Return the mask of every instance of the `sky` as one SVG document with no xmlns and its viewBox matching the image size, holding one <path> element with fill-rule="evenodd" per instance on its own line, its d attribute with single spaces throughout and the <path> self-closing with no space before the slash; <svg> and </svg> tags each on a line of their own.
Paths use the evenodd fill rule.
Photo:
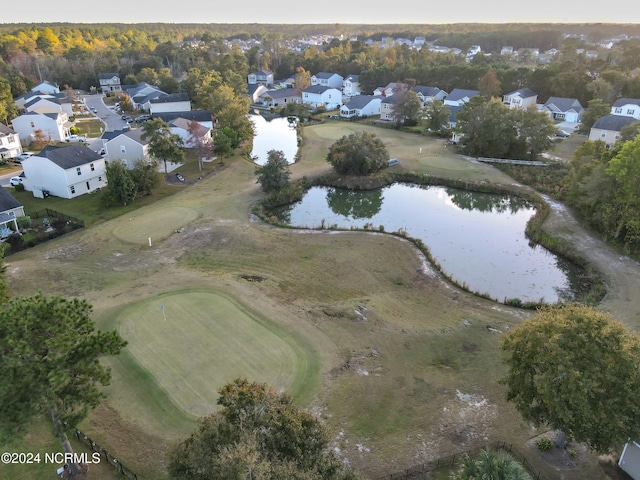
<svg viewBox="0 0 640 480">
<path fill-rule="evenodd" d="M 182 3 L 171 0 L 141 0 L 110 5 L 93 2 L 74 2 L 63 6 L 50 0 L 30 0 L 28 8 L 22 8 L 15 4 L 15 8 L 3 8 L 0 23 L 50 23 L 57 22 L 90 23 L 270 23 L 306 24 L 329 23 L 354 24 L 382 24 L 505 23 L 514 22 L 523 23 L 640 23 L 640 8 L 635 0 L 612 0 L 605 2 L 594 0 L 539 0 L 527 2 L 515 2 L 511 0 L 458 0 L 454 2 L 426 2 L 418 0 L 414 2 L 402 2 L 398 8 L 393 2 L 376 0 L 370 1 L 312 0 L 305 2 L 277 3 L 260 0 L 225 1 L 217 0 L 192 0 Z"/>
</svg>

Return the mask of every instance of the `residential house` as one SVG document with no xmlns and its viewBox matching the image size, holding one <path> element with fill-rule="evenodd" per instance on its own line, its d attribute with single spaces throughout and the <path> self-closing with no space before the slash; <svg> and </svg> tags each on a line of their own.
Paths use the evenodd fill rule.
<svg viewBox="0 0 640 480">
<path fill-rule="evenodd" d="M 193 148 L 199 145 L 209 144 L 212 142 L 211 129 L 198 123 L 196 120 L 188 120 L 184 118 L 177 118 L 172 120 L 168 124 L 173 134 L 177 134 L 182 140 L 185 147 L 189 148 Z"/>
<path fill-rule="evenodd" d="M 92 192 L 106 185 L 106 178 L 105 161 L 98 153 L 83 145 L 75 145 L 57 147 L 47 146 L 38 154 L 23 160 L 22 165 L 25 177 L 23 183 L 27 191 L 31 191 L 35 197 L 42 198 L 48 195 L 52 195 L 68 199 Z"/>
<path fill-rule="evenodd" d="M 140 110 L 149 110 L 151 100 L 167 94 L 159 89 L 144 82 L 140 82 L 139 84 L 126 90 L 126 92 L 130 98 L 133 108 Z"/>
<path fill-rule="evenodd" d="M 280 88 L 290 88 L 288 89 L 294 88 L 295 84 L 295 76 L 292 76 L 278 82 L 277 83 Z"/>
<path fill-rule="evenodd" d="M 629 476 L 635 480 L 640 480 L 640 445 L 635 441 L 631 441 L 626 443 L 619 460 L 618 464 L 622 470 L 626 472 Z"/>
<path fill-rule="evenodd" d="M 342 86 L 342 92 L 344 96 L 349 97 L 354 97 L 362 94 L 359 82 L 359 75 L 351 74 L 344 78 Z"/>
<path fill-rule="evenodd" d="M 15 218 L 17 218 L 25 215 L 23 206 L 11 195 L 4 188 L 0 186 L 0 238 L 5 238 L 15 232 L 19 232 L 18 226 Z"/>
<path fill-rule="evenodd" d="M 165 112 L 174 112 L 191 111 L 191 103 L 187 94 L 185 93 L 175 93 L 173 94 L 169 94 L 161 95 L 149 101 L 149 110 L 151 114 Z"/>
<path fill-rule="evenodd" d="M 475 90 L 461 89 L 455 88 L 452 92 L 447 95 L 443 103 L 450 106 L 461 106 L 470 101 L 471 98 L 479 94 L 479 90 Z"/>
<path fill-rule="evenodd" d="M 430 102 L 436 100 L 443 100 L 447 97 L 447 92 L 436 87 L 418 85 L 411 88 L 411 91 L 415 92 L 422 103 L 424 107 Z"/>
<path fill-rule="evenodd" d="M 543 106 L 542 110 L 546 111 L 550 117 L 554 120 L 576 123 L 580 122 L 584 109 L 579 101 L 574 98 L 550 97 Z"/>
<path fill-rule="evenodd" d="M 269 86 L 273 85 L 274 81 L 273 73 L 267 70 L 259 70 L 248 75 L 248 85 L 262 85 Z"/>
<path fill-rule="evenodd" d="M 459 105 L 449 105 L 449 128 L 452 132 L 451 141 L 457 144 L 461 139 L 463 135 L 457 132 L 455 129 L 457 125 L 457 116 L 458 112 L 463 111 L 465 103 L 463 103 Z"/>
<path fill-rule="evenodd" d="M 0 123 L 0 158 L 4 161 L 16 157 L 22 153 L 22 148 L 20 143 L 19 134 L 11 128 L 5 125 Z"/>
<path fill-rule="evenodd" d="M 396 103 L 401 99 L 401 95 L 391 95 L 391 96 L 382 97 L 380 107 L 380 119 L 393 122 L 396 121 L 396 114 L 395 107 Z"/>
<path fill-rule="evenodd" d="M 619 115 L 632 117 L 636 119 L 640 119 L 640 99 L 630 98 L 620 98 L 613 103 L 611 110 L 611 115 Z"/>
<path fill-rule="evenodd" d="M 39 92 L 51 94 L 60 94 L 60 89 L 58 85 L 52 82 L 45 80 L 36 85 L 30 90 L 34 92 Z"/>
<path fill-rule="evenodd" d="M 99 82 L 102 93 L 119 92 L 123 89 L 122 88 L 120 77 L 118 73 L 111 72 L 99 73 Z"/>
<path fill-rule="evenodd" d="M 136 161 L 141 160 L 148 163 L 152 161 L 148 149 L 148 141 L 142 138 L 143 128 L 126 131 L 105 143 L 105 155 L 104 157 L 106 161 L 120 161 L 125 165 L 127 169 L 134 169 Z"/>
<path fill-rule="evenodd" d="M 282 107 L 292 103 L 301 103 L 301 96 L 297 89 L 280 88 L 282 89 L 265 91 L 260 97 L 260 101 L 266 106 L 271 107 Z"/>
<path fill-rule="evenodd" d="M 73 103 L 71 99 L 67 98 L 62 94 L 62 97 L 46 96 L 34 96 L 24 104 L 24 110 L 28 112 L 35 112 L 43 114 L 48 113 L 64 112 L 69 116 L 73 116 Z"/>
<path fill-rule="evenodd" d="M 500 55 L 505 56 L 512 56 L 514 53 L 514 47 L 512 46 L 504 46 L 501 48 Z"/>
<path fill-rule="evenodd" d="M 320 85 L 313 85 L 302 91 L 302 102 L 310 105 L 313 109 L 317 109 L 323 107 L 327 110 L 333 110 L 339 108 L 342 103 L 342 94 L 340 90 L 336 88 Z"/>
<path fill-rule="evenodd" d="M 351 99 L 346 105 L 342 105 L 340 109 L 340 116 L 344 118 L 353 118 L 374 116 L 381 114 L 381 104 L 382 96 L 358 95 L 351 98 Z"/>
<path fill-rule="evenodd" d="M 68 115 L 64 112 L 40 114 L 36 112 L 28 112 L 15 118 L 11 122 L 14 130 L 19 134 L 22 142 L 27 145 L 31 144 L 38 136 L 38 130 L 43 135 L 43 140 L 50 141 L 64 141 L 69 135 L 69 130 L 74 123 L 68 121 Z"/>
<path fill-rule="evenodd" d="M 326 87 L 330 87 L 341 90 L 343 86 L 343 77 L 335 73 L 325 72 L 318 72 L 318 73 L 310 77 L 312 87 L 317 85 Z"/>
<path fill-rule="evenodd" d="M 261 84 L 248 84 L 248 95 L 252 103 L 257 103 L 262 95 L 269 91 L 265 85 Z"/>
<path fill-rule="evenodd" d="M 636 119 L 630 116 L 616 115 L 607 115 L 598 119 L 591 128 L 589 136 L 590 141 L 602 140 L 608 147 L 614 145 L 620 137 L 622 128 L 637 121 Z"/>
<path fill-rule="evenodd" d="M 398 82 L 390 82 L 387 86 L 383 87 L 378 87 L 374 90 L 373 95 L 376 96 L 382 96 L 386 97 L 406 91 L 408 89 L 408 85 Z"/>
<path fill-rule="evenodd" d="M 537 101 L 537 94 L 528 88 L 524 88 L 508 93 L 503 96 L 503 104 L 510 109 L 519 108 L 525 109 L 533 105 L 535 106 Z"/>
<path fill-rule="evenodd" d="M 154 118 L 160 118 L 168 124 L 173 120 L 179 118 L 183 118 L 189 121 L 195 120 L 196 121 L 203 126 L 209 129 L 213 129 L 213 120 L 211 111 L 207 110 L 190 110 L 192 111 L 178 112 L 169 112 L 157 113 L 152 116 Z"/>
</svg>

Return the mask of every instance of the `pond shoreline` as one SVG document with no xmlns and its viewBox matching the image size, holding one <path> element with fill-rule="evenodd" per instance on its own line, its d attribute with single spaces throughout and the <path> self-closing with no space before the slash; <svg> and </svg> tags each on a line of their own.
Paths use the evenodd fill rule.
<svg viewBox="0 0 640 480">
<path fill-rule="evenodd" d="M 590 288 L 588 292 L 575 300 L 582 303 L 596 304 L 605 296 L 606 288 L 602 276 L 571 244 L 562 238 L 551 235 L 541 227 L 550 212 L 550 206 L 538 193 L 519 185 L 507 186 L 483 182 L 463 181 L 410 172 L 394 173 L 384 172 L 365 177 L 347 177 L 332 173 L 311 178 L 305 177 L 286 188 L 269 195 L 254 206 L 254 213 L 264 221 L 283 228 L 301 228 L 280 223 L 271 212 L 276 208 L 300 201 L 308 190 L 313 187 L 329 187 L 353 190 L 370 190 L 383 188 L 396 183 L 443 187 L 450 187 L 472 192 L 514 196 L 530 202 L 535 207 L 535 213 L 527 223 L 524 235 L 530 240 L 542 246 L 552 253 L 584 269 Z M 404 238 L 413 243 L 426 257 L 442 276 L 454 285 L 477 296 L 515 307 L 535 309 L 547 304 L 544 302 L 523 301 L 518 298 L 508 298 L 501 302 L 486 294 L 471 290 L 465 283 L 458 282 L 445 272 L 422 240 L 410 236 L 403 232 L 388 232 L 365 225 L 365 228 L 340 229 L 335 226 L 321 225 L 320 230 L 347 230 L 374 231 Z"/>
</svg>

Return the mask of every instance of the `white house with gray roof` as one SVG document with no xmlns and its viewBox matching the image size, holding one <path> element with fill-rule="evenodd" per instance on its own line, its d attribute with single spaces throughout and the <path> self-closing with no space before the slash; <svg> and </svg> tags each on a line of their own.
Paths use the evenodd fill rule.
<svg viewBox="0 0 640 480">
<path fill-rule="evenodd" d="M 616 100 L 612 106 L 611 111 L 611 115 L 619 115 L 631 117 L 635 119 L 640 119 L 640 99 L 630 98 L 621 98 Z"/>
<path fill-rule="evenodd" d="M 103 72 L 105 73 L 100 73 L 98 77 L 100 86 L 102 93 L 115 92 L 121 92 L 122 88 L 120 77 L 118 73 L 112 72 Z"/>
<path fill-rule="evenodd" d="M 0 123 L 0 159 L 7 160 L 16 157 L 22 153 L 22 149 L 18 133 L 6 125 Z"/>
<path fill-rule="evenodd" d="M 253 85 L 260 84 L 268 86 L 273 85 L 274 81 L 274 77 L 272 72 L 268 70 L 258 70 L 260 71 L 253 72 L 248 75 L 247 80 L 249 85 Z"/>
<path fill-rule="evenodd" d="M 57 147 L 47 146 L 38 154 L 23 160 L 22 165 L 24 172 L 23 184 L 26 190 L 32 192 L 35 197 L 42 198 L 47 194 L 69 199 L 94 191 L 106 185 L 105 160 L 96 152 L 87 147 L 79 145 L 72 145 L 64 147 Z"/>
<path fill-rule="evenodd" d="M 310 77 L 311 85 L 312 86 L 318 85 L 322 86 L 335 88 L 341 90 L 343 86 L 343 77 L 336 73 L 326 72 L 318 72 Z"/>
<path fill-rule="evenodd" d="M 115 137 L 105 143 L 105 155 L 104 157 L 106 161 L 118 161 L 124 164 L 127 169 L 133 169 L 137 160 L 141 160 L 147 162 L 151 162 L 151 158 L 148 149 L 148 141 L 142 138 L 143 128 L 138 129 L 126 131 Z"/>
<path fill-rule="evenodd" d="M 418 97 L 421 101 L 424 106 L 433 101 L 438 100 L 444 100 L 447 96 L 447 92 L 437 87 L 417 85 L 413 87 L 412 86 L 411 91 L 415 92 Z"/>
<path fill-rule="evenodd" d="M 36 112 L 28 112 L 15 118 L 11 122 L 14 130 L 20 135 L 21 141 L 28 145 L 36 139 L 39 130 L 47 141 L 64 141 L 69 134 L 69 130 L 74 123 L 68 121 L 68 116 L 66 112 L 50 113 L 40 114 Z"/>
<path fill-rule="evenodd" d="M 359 77 L 360 76 L 351 74 L 344 78 L 342 86 L 342 91 L 344 96 L 349 97 L 354 97 L 362 93 L 360 88 Z"/>
<path fill-rule="evenodd" d="M 5 238 L 15 232 L 19 232 L 16 218 L 20 217 L 25 215 L 23 206 L 11 195 L 4 188 L 0 186 L 0 238 Z"/>
<path fill-rule="evenodd" d="M 503 96 L 503 104 L 510 109 L 520 108 L 525 109 L 531 106 L 535 106 L 537 102 L 537 94 L 528 88 L 524 88 L 508 93 Z"/>
<path fill-rule="evenodd" d="M 126 92 L 129 96 L 133 107 L 139 110 L 150 110 L 150 101 L 163 95 L 167 95 L 166 93 L 155 87 L 144 82 L 140 82 L 139 84 L 126 90 Z"/>
<path fill-rule="evenodd" d="M 270 90 L 262 93 L 259 98 L 264 106 L 275 107 L 282 107 L 292 103 L 298 104 L 301 103 L 301 95 L 297 89 L 289 88 L 280 88 L 282 89 Z"/>
<path fill-rule="evenodd" d="M 445 98 L 443 104 L 451 106 L 461 106 L 468 102 L 475 96 L 480 94 L 479 90 L 460 89 L 456 88 Z"/>
<path fill-rule="evenodd" d="M 340 111 L 340 116 L 344 118 L 351 118 L 366 117 L 380 115 L 381 111 L 381 106 L 382 96 L 359 95 L 354 97 L 346 104 L 341 106 Z"/>
<path fill-rule="evenodd" d="M 31 90 L 34 92 L 39 92 L 53 94 L 59 94 L 60 90 L 59 86 L 53 82 L 45 80 L 34 86 Z"/>
<path fill-rule="evenodd" d="M 173 94 L 169 94 L 161 95 L 149 101 L 149 110 L 151 114 L 166 112 L 174 112 L 191 111 L 191 103 L 187 94 L 185 93 L 175 93 Z"/>
<path fill-rule="evenodd" d="M 550 119 L 575 123 L 580 122 L 584 109 L 579 101 L 575 98 L 551 97 L 545 103 L 542 108 L 550 117 Z"/>
<path fill-rule="evenodd" d="M 608 146 L 612 146 L 617 142 L 621 135 L 622 128 L 639 120 L 631 116 L 615 115 L 607 115 L 598 119 L 591 128 L 589 136 L 590 141 L 602 140 Z"/>
<path fill-rule="evenodd" d="M 309 105 L 315 109 L 323 107 L 327 110 L 333 110 L 339 108 L 342 103 L 342 94 L 339 89 L 331 87 L 319 85 L 312 85 L 304 90 L 302 93 L 302 102 Z"/>
</svg>

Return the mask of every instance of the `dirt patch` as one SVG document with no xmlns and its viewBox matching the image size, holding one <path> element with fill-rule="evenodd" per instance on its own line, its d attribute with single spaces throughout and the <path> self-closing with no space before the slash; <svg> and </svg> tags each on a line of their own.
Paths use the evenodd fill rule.
<svg viewBox="0 0 640 480">
<path fill-rule="evenodd" d="M 256 275 L 248 275 L 244 274 L 239 276 L 241 277 L 241 278 L 249 282 L 255 282 L 259 283 L 264 281 L 266 278 Z"/>
<path fill-rule="evenodd" d="M 548 438 L 553 442 L 556 432 L 550 431 L 530 439 L 526 444 L 527 448 L 540 459 L 557 471 L 574 469 L 579 467 L 590 458 L 589 451 L 586 445 L 569 441 L 565 448 L 558 447 L 554 444 L 549 450 L 543 451 L 537 447 L 537 442 L 544 438 Z"/>
</svg>

